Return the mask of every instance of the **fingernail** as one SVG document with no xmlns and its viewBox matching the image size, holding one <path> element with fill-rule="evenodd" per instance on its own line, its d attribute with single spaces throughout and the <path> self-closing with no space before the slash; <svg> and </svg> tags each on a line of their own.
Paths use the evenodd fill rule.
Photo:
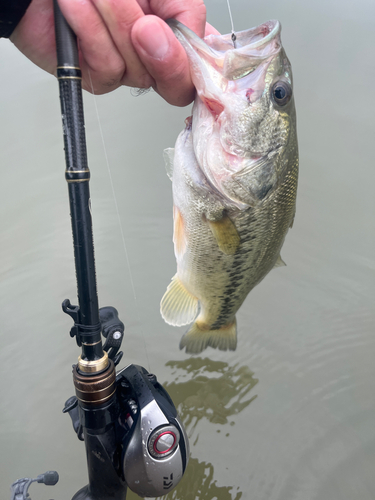
<svg viewBox="0 0 375 500">
<path fill-rule="evenodd" d="M 167 37 L 163 29 L 158 22 L 150 22 L 145 25 L 142 30 L 138 35 L 138 41 L 145 52 L 151 57 L 157 59 L 162 59 L 167 53 L 169 49 L 169 42 Z"/>
</svg>

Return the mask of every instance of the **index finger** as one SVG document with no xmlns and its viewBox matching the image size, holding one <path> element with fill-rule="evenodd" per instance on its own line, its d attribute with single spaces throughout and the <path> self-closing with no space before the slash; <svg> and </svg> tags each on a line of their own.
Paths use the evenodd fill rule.
<svg viewBox="0 0 375 500">
<path fill-rule="evenodd" d="M 115 45 L 99 13 L 90 0 L 82 0 L 78 1 L 70 0 L 58 0 L 63 15 L 78 38 L 80 53 L 80 62 L 83 78 L 83 87 L 91 91 L 90 79 L 92 79 L 94 93 L 100 94 L 108 92 L 120 86 L 125 66 L 124 62 Z"/>
<path fill-rule="evenodd" d="M 141 18 L 145 16 L 144 11 L 136 0 L 91 0 L 100 14 L 118 51 L 121 55 L 125 63 L 126 68 L 123 76 L 121 82 L 124 85 L 136 87 L 148 87 L 152 85 L 153 81 L 134 49 L 131 37 L 131 31 L 134 24 Z"/>
</svg>

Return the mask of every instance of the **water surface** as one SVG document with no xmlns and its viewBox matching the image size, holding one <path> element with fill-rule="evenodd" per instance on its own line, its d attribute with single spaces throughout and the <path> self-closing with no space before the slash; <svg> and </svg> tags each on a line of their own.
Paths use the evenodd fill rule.
<svg viewBox="0 0 375 500">
<path fill-rule="evenodd" d="M 276 269 L 249 295 L 238 315 L 238 350 L 227 354 L 210 349 L 193 358 L 177 349 L 183 330 L 165 325 L 159 314 L 159 301 L 176 269 L 172 244 L 171 184 L 165 172 L 161 151 L 172 146 L 190 109 L 173 109 L 152 92 L 135 99 L 125 87 L 96 100 L 123 227 L 130 268 L 123 247 L 93 97 L 85 93 L 85 109 L 100 306 L 114 305 L 126 325 L 123 365 L 136 362 L 155 372 L 169 390 L 189 431 L 192 457 L 185 478 L 168 500 L 322 500 L 372 500 L 375 496 L 374 364 L 375 178 L 373 150 L 373 97 L 375 36 L 372 25 L 375 13 L 374 2 L 363 0 L 356 2 L 250 2 L 231 1 L 236 30 L 245 29 L 276 17 L 283 25 L 282 39 L 294 70 L 301 166 L 296 219 L 281 253 L 288 266 Z M 57 81 L 28 62 L 7 40 L 0 40 L 1 103 L 0 264 L 1 343 L 0 498 L 8 498 L 10 483 L 20 477 L 37 475 L 52 468 L 59 471 L 60 481 L 53 489 L 37 484 L 30 489 L 32 499 L 69 499 L 87 480 L 84 448 L 72 430 L 69 417 L 60 413 L 66 399 L 74 393 L 70 370 L 80 352 L 69 334 L 71 320 L 61 312 L 61 302 L 67 297 L 75 304 L 76 295 Z M 231 29 L 225 1 L 208 1 L 208 20 L 224 33 Z M 129 492 L 129 500 L 139 498 Z"/>
</svg>

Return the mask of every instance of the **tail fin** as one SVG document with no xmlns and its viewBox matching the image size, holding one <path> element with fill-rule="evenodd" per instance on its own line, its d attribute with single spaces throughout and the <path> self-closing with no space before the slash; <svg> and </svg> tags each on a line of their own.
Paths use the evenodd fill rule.
<svg viewBox="0 0 375 500">
<path fill-rule="evenodd" d="M 194 354 L 198 354 L 208 347 L 217 348 L 224 351 L 229 350 L 234 351 L 237 346 L 237 342 L 236 319 L 234 318 L 233 322 L 225 325 L 216 330 L 209 330 L 200 328 L 197 321 L 192 326 L 183 336 L 180 342 L 180 349 L 186 348 L 186 353 Z"/>
</svg>

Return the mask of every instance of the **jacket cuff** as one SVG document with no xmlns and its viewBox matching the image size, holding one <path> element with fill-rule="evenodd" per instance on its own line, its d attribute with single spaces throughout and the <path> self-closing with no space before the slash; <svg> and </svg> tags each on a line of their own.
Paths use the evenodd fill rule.
<svg viewBox="0 0 375 500">
<path fill-rule="evenodd" d="M 31 0 L 0 0 L 0 37 L 9 38 L 20 21 L 25 13 L 31 2 Z"/>
</svg>

